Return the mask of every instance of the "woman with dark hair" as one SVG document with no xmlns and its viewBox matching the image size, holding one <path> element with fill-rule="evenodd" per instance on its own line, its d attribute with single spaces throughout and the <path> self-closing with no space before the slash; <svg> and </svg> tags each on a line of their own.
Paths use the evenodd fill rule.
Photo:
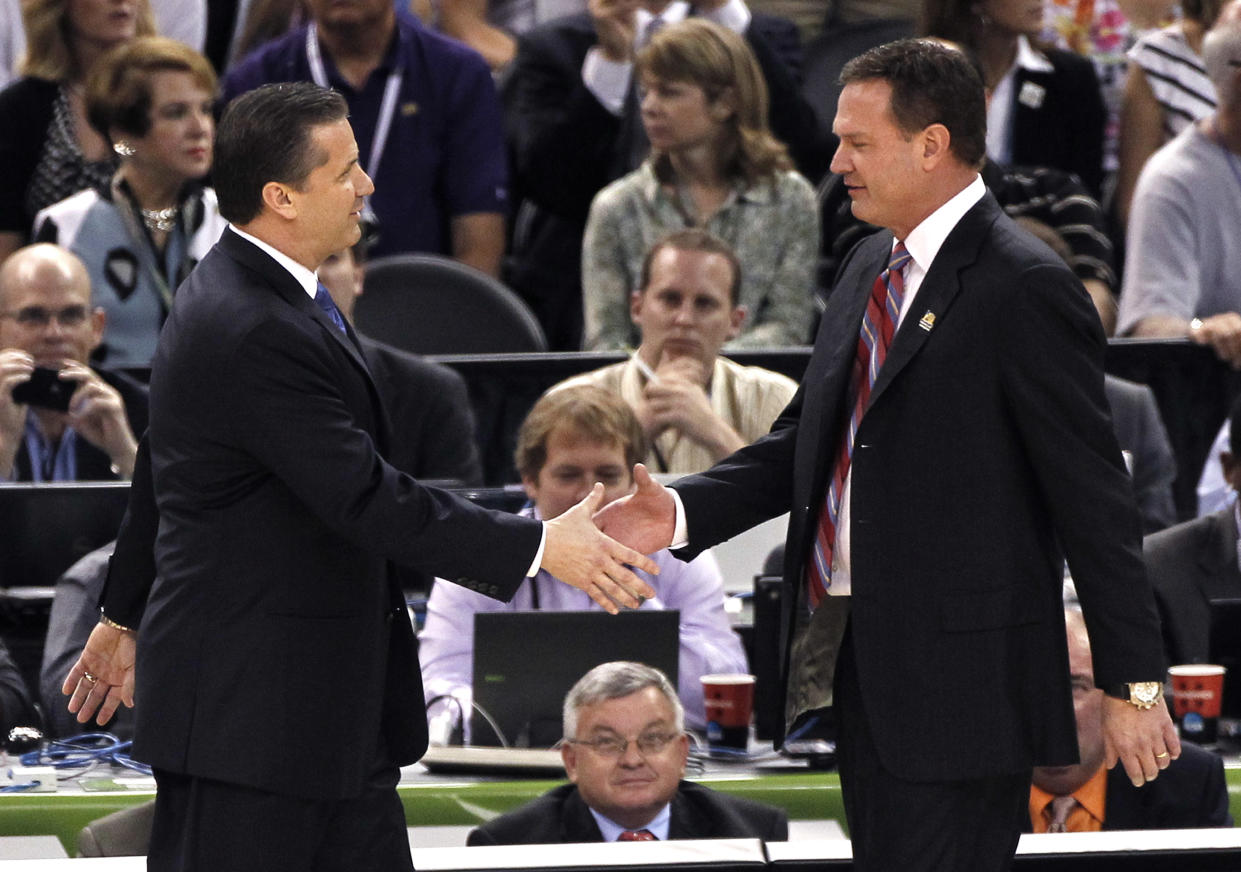
<svg viewBox="0 0 1241 872">
<path fill-rule="evenodd" d="M 1050 167 L 1075 174 L 1095 197 L 1100 198 L 1103 178 L 1103 141 L 1106 113 L 1098 80 L 1092 62 L 1074 53 L 1042 45 L 1036 38 L 1044 26 L 1043 0 L 926 0 L 921 34 L 957 42 L 977 57 L 990 98 L 987 116 L 987 155 L 1002 166 Z"/>
<path fill-rule="evenodd" d="M 584 240 L 582 266 L 587 349 L 618 348 L 637 344 L 630 316 L 630 293 L 639 289 L 641 267 L 648 248 L 671 230 L 699 226 L 730 244 L 744 271 L 738 303 L 747 309 L 747 318 L 733 346 L 783 346 L 807 343 L 812 323 L 814 277 L 818 251 L 818 217 L 813 188 L 793 168 L 784 146 L 771 135 L 767 122 L 768 95 L 762 74 L 748 45 L 733 32 L 700 18 L 691 18 L 659 31 L 637 58 L 635 70 L 643 91 L 642 120 L 652 151 L 642 166 L 603 189 L 592 202 Z"/>
<path fill-rule="evenodd" d="M 1119 161 L 1114 210 L 1121 227 L 1126 227 L 1133 194 L 1141 170 L 1151 155 L 1189 125 L 1211 114 L 1217 103 L 1216 89 L 1206 73 L 1201 56 L 1203 38 L 1224 5 L 1223 0 L 1181 0 L 1181 21 L 1142 36 L 1128 53 L 1130 64 L 1121 107 L 1118 157 Z"/>
<path fill-rule="evenodd" d="M 120 164 L 105 189 L 88 188 L 39 212 L 35 222 L 35 238 L 68 247 L 84 261 L 91 276 L 94 304 L 106 311 L 108 330 L 98 357 L 110 367 L 146 367 L 153 356 L 160 329 L 171 306 L 173 291 L 224 230 L 214 192 L 201 184 L 212 163 L 214 128 L 212 108 L 218 82 L 208 60 L 182 43 L 161 37 L 140 37 L 112 51 L 97 62 L 87 82 L 86 101 L 91 126 L 112 145 Z"/>
<path fill-rule="evenodd" d="M 146 0 L 22 0 L 22 14 L 28 48 L 20 70 L 22 77 L 0 93 L 0 230 L 0 261 L 26 242 L 34 216 L 41 209 L 89 186 L 106 187 L 117 165 L 107 142 L 86 121 L 85 80 L 94 61 L 109 49 L 139 35 L 154 34 L 154 21 Z"/>
</svg>

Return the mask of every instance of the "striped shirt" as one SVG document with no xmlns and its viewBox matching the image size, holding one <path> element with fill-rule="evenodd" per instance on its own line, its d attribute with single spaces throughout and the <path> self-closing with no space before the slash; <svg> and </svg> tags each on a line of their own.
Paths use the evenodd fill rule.
<svg viewBox="0 0 1241 872">
<path fill-rule="evenodd" d="M 1163 121 L 1164 142 L 1169 141 L 1187 126 L 1211 113 L 1216 105 L 1216 93 L 1212 82 L 1208 79 L 1201 59 L 1188 44 L 1177 23 L 1169 27 L 1143 35 L 1128 53 L 1130 60 L 1143 70 L 1149 85 L 1161 109 Z"/>
</svg>

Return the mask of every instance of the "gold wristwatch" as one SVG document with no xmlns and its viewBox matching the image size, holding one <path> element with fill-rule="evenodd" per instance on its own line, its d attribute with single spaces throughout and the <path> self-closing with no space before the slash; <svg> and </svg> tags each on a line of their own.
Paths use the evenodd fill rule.
<svg viewBox="0 0 1241 872">
<path fill-rule="evenodd" d="M 1155 681 L 1147 681 L 1145 682 L 1136 682 L 1114 685 L 1106 689 L 1107 694 L 1129 702 L 1140 710 L 1147 710 L 1154 707 L 1160 700 L 1162 693 L 1162 683 Z"/>
</svg>

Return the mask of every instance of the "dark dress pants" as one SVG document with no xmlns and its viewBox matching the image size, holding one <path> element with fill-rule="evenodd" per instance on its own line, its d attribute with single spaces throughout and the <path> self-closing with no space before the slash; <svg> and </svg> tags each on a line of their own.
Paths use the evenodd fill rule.
<svg viewBox="0 0 1241 872">
<path fill-rule="evenodd" d="M 837 756 L 856 872 L 996 872 L 1010 868 L 1019 838 L 1023 816 L 1027 815 L 1031 771 L 988 778 L 946 782 L 913 782 L 885 769 L 879 756 L 861 696 L 850 624 L 844 634 L 834 684 L 834 701 L 839 727 Z"/>
<path fill-rule="evenodd" d="M 149 872 L 385 872 L 413 870 L 403 807 L 395 789 L 400 769 L 388 763 L 374 771 L 360 797 L 346 800 L 320 801 L 275 794 L 248 787 L 156 770 L 156 809 L 148 860 Z"/>
</svg>

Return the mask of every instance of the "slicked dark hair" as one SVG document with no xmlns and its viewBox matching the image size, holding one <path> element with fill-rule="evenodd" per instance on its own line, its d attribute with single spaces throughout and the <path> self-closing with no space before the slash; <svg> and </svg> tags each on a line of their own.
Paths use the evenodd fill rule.
<svg viewBox="0 0 1241 872">
<path fill-rule="evenodd" d="M 339 93 L 308 82 L 266 84 L 239 97 L 228 105 L 218 126 L 212 179 L 222 217 L 235 224 L 246 224 L 258 216 L 263 207 L 262 190 L 268 182 L 277 182 L 301 189 L 311 171 L 327 161 L 327 154 L 312 143 L 313 128 L 343 120 L 348 114 L 347 104 Z"/>
<path fill-rule="evenodd" d="M 986 113 L 983 83 L 975 68 L 961 51 L 930 39 L 905 39 L 878 46 L 846 63 L 840 75 L 841 85 L 874 80 L 886 81 L 891 87 L 890 111 L 897 126 L 905 133 L 913 135 L 933 124 L 942 124 L 950 134 L 950 152 L 966 165 L 977 167 L 984 161 L 986 145 Z"/>
</svg>

